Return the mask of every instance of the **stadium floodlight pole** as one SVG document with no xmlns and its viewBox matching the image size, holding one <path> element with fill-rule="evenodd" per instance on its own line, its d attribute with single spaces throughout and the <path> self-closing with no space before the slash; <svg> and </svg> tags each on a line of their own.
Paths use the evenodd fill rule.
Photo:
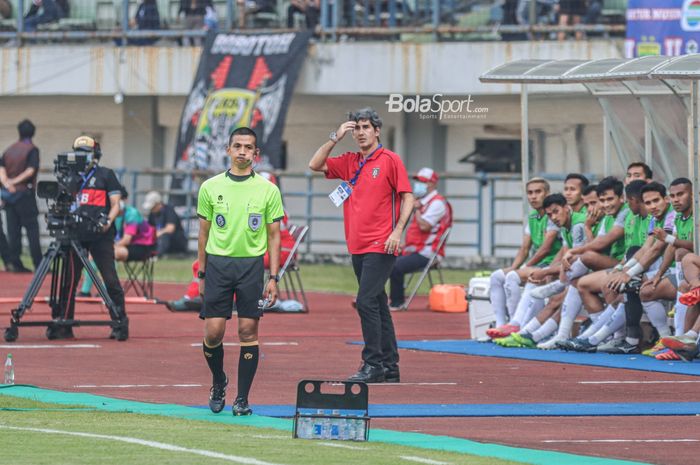
<svg viewBox="0 0 700 465">
<path fill-rule="evenodd" d="M 698 133 L 699 129 L 698 118 L 698 79 L 692 79 L 690 87 L 690 104 L 691 108 L 690 115 L 690 123 L 688 128 L 690 132 L 688 139 L 689 144 L 689 172 L 692 173 L 693 193 L 693 213 L 695 225 L 694 230 L 694 252 L 698 253 L 700 242 L 700 231 L 698 225 L 698 220 L 700 209 L 700 195 L 698 195 L 698 188 L 700 181 L 700 170 L 698 156 L 699 156 L 698 143 Z"/>
<path fill-rule="evenodd" d="M 226 9 L 227 14 L 226 21 L 226 30 L 230 32 L 233 28 L 234 20 L 234 10 L 235 6 L 234 4 L 234 0 L 227 0 Z"/>
<path fill-rule="evenodd" d="M 523 192 L 527 193 L 527 183 L 530 176 L 529 153 L 529 132 L 528 109 L 528 90 L 526 84 L 521 84 L 521 168 Z M 527 195 L 524 195 L 523 206 L 523 217 L 527 222 L 529 208 L 528 207 Z"/>
</svg>

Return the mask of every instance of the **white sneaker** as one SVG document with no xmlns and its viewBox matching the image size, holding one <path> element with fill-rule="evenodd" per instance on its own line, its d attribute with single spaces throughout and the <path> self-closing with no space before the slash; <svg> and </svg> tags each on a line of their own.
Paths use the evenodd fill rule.
<svg viewBox="0 0 700 465">
<path fill-rule="evenodd" d="M 605 353 L 609 352 L 617 347 L 621 342 L 625 340 L 625 337 L 621 337 L 619 338 L 612 338 L 607 341 L 599 345 L 597 349 L 597 352 L 605 352 Z"/>
<path fill-rule="evenodd" d="M 545 299 L 562 292 L 565 290 L 567 285 L 562 283 L 559 279 L 548 284 L 534 288 L 530 293 L 533 298 L 540 299 Z"/>
<path fill-rule="evenodd" d="M 567 338 L 558 334 L 555 335 L 546 341 L 538 343 L 537 346 L 538 348 L 544 350 L 551 350 L 556 349 L 556 344 L 557 342 L 566 340 Z"/>
</svg>

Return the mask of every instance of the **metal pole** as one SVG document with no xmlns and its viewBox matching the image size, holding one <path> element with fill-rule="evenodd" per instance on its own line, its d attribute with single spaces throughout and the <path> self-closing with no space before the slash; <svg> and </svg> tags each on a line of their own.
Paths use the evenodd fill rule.
<svg viewBox="0 0 700 465">
<path fill-rule="evenodd" d="M 522 192 L 527 193 L 527 185 L 530 175 L 529 150 L 529 133 L 528 110 L 528 92 L 526 84 L 521 84 L 521 162 L 522 184 Z M 524 195 L 523 204 L 523 218 L 527 219 L 529 209 L 526 195 Z"/>
<path fill-rule="evenodd" d="M 126 36 L 129 29 L 129 0 L 122 0 L 122 41 L 121 46 L 127 46 L 126 40 Z"/>
<path fill-rule="evenodd" d="M 478 244 L 477 249 L 479 255 L 483 255 L 482 245 L 483 245 L 482 239 L 483 230 L 482 232 L 483 220 L 483 182 L 485 176 L 483 172 L 479 172 L 479 179 L 477 182 L 477 204 L 478 202 L 477 211 L 478 215 L 477 222 L 477 238 Z"/>
<path fill-rule="evenodd" d="M 603 122 L 603 140 L 604 162 L 604 177 L 610 176 L 611 170 L 610 137 L 610 131 L 609 126 L 610 124 L 608 115 L 604 113 Z"/>
<path fill-rule="evenodd" d="M 692 131 L 689 135 L 689 164 L 692 169 L 693 194 L 695 228 L 694 229 L 694 250 L 697 251 L 700 244 L 700 230 L 698 226 L 698 220 L 700 209 L 700 197 L 698 194 L 698 187 L 700 184 L 700 168 L 698 164 L 700 161 L 698 160 L 699 152 L 698 148 L 699 136 L 698 132 L 699 128 L 698 121 L 698 81 L 694 79 L 691 82 L 690 94 L 691 102 L 691 120 L 689 129 Z"/>
<path fill-rule="evenodd" d="M 16 26 L 18 37 L 17 35 L 18 43 L 21 43 L 19 35 L 24 31 L 24 20 L 23 22 L 24 14 L 24 0 L 18 0 L 17 7 L 18 11 L 17 12 L 17 28 Z"/>
<path fill-rule="evenodd" d="M 328 0 L 321 0 L 320 9 L 320 14 L 321 18 L 320 22 L 321 32 L 325 32 L 328 28 L 327 15 L 328 17 Z"/>
<path fill-rule="evenodd" d="M 433 0 L 432 22 L 434 29 L 437 29 L 440 23 L 440 0 Z M 438 36 L 437 32 L 433 32 L 433 40 L 437 40 Z"/>
<path fill-rule="evenodd" d="M 651 123 L 647 115 L 645 115 L 644 126 L 644 142 L 645 158 L 645 162 L 649 167 L 653 169 L 653 156 L 652 152 L 653 146 L 653 136 L 652 132 Z"/>
<path fill-rule="evenodd" d="M 235 7 L 234 0 L 229 0 L 227 1 L 227 5 L 226 14 L 227 14 L 226 21 L 226 26 L 228 31 L 232 30 L 233 29 L 234 19 Z"/>
<path fill-rule="evenodd" d="M 490 224 L 489 232 L 490 242 L 490 256 L 494 256 L 495 252 L 495 191 L 495 179 L 488 179 L 489 191 L 489 200 L 490 208 L 489 206 Z"/>
<path fill-rule="evenodd" d="M 306 248 L 306 253 L 309 254 L 311 246 L 312 223 L 313 195 L 313 174 L 307 171 L 306 174 L 307 183 L 306 202 L 306 223 L 309 228 L 305 242 Z"/>
</svg>

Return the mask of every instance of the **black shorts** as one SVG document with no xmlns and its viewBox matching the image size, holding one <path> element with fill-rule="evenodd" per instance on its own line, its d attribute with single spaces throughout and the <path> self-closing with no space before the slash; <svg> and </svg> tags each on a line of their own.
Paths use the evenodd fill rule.
<svg viewBox="0 0 700 465">
<path fill-rule="evenodd" d="M 142 261 L 147 259 L 155 250 L 155 246 L 129 244 L 127 247 L 128 254 L 127 261 Z"/>
<path fill-rule="evenodd" d="M 212 255 L 208 254 L 206 263 L 204 301 L 200 319 L 222 317 L 231 319 L 233 308 L 233 299 L 235 294 L 235 304 L 239 317 L 250 318 L 260 318 L 263 314 L 263 310 L 258 306 L 264 290 L 264 273 L 263 256 L 255 257 L 236 258 Z"/>
</svg>

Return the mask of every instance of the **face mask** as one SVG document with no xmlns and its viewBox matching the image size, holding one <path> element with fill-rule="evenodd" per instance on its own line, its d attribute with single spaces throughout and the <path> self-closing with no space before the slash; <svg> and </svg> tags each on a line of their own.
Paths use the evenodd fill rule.
<svg viewBox="0 0 700 465">
<path fill-rule="evenodd" d="M 125 209 L 125 205 L 126 207 L 124 200 L 120 200 L 119 202 L 120 210 L 121 211 L 123 212 Z"/>
<path fill-rule="evenodd" d="M 428 188 L 427 184 L 422 182 L 416 181 L 413 185 L 413 193 L 416 198 L 420 198 L 425 196 L 427 193 Z"/>
</svg>

